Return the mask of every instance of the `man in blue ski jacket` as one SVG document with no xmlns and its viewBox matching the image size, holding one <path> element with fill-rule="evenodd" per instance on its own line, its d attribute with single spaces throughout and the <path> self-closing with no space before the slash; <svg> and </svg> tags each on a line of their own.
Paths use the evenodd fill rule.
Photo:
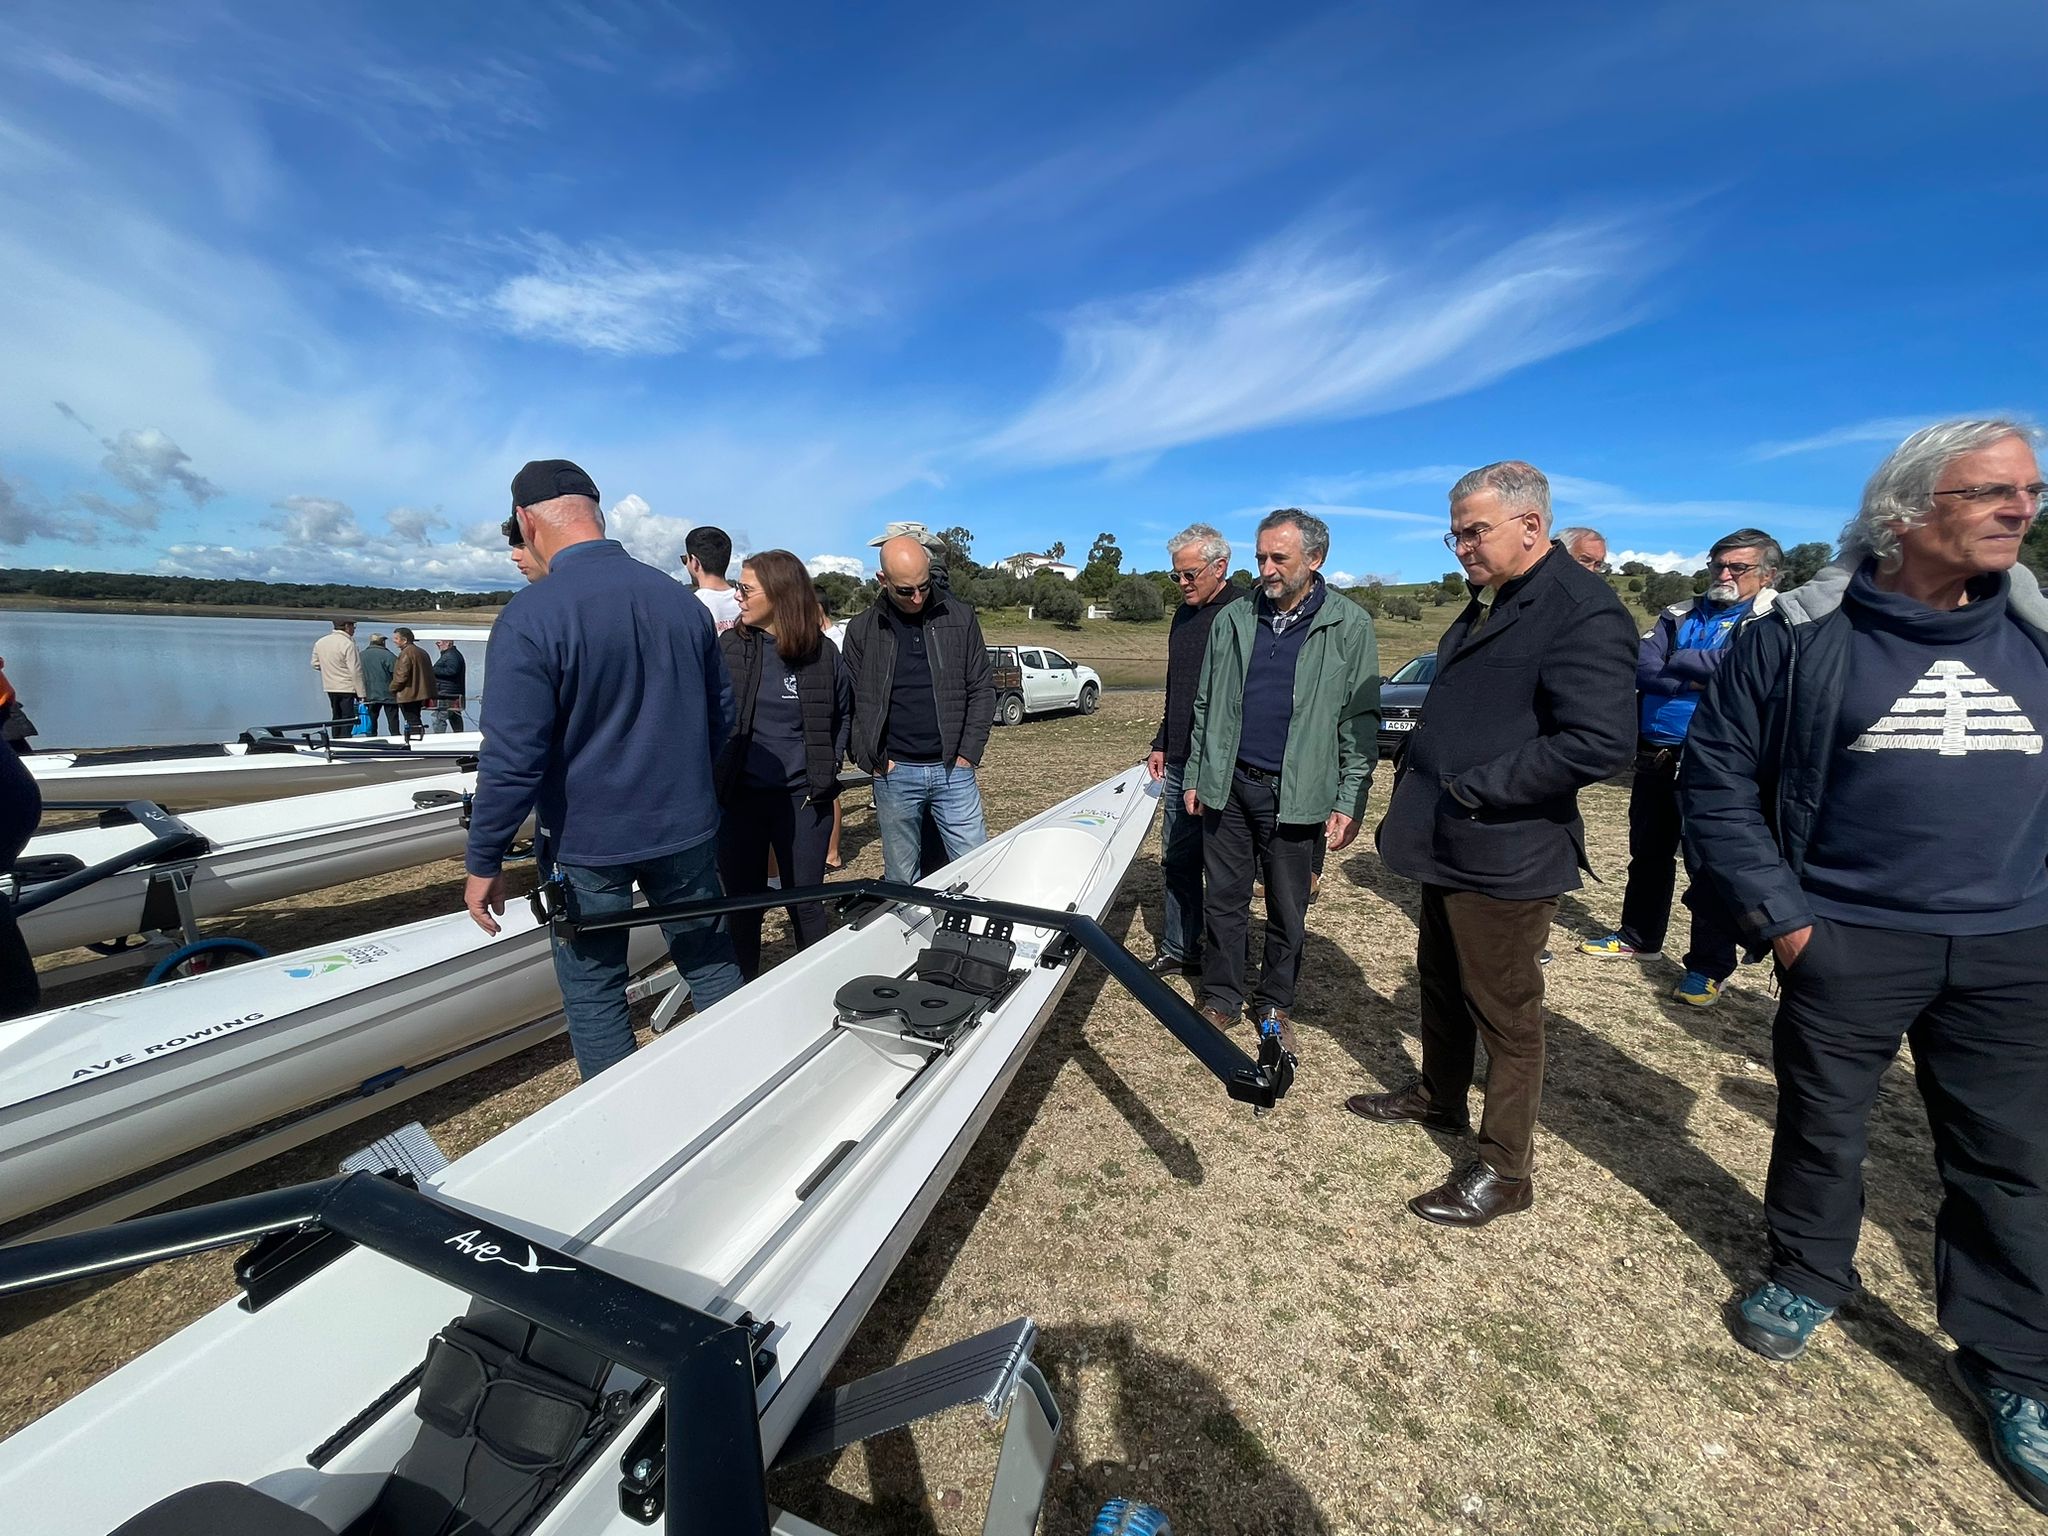
<svg viewBox="0 0 2048 1536">
<path fill-rule="evenodd" d="M 1717 541 L 1709 553 L 1709 587 L 1704 595 L 1667 607 L 1640 643 L 1637 668 L 1638 740 L 1629 810 L 1630 859 L 1620 927 L 1606 936 L 1580 944 L 1580 952 L 1598 958 L 1623 958 L 1662 950 L 1670 917 L 1681 831 L 1678 789 L 1679 767 L 1694 712 L 1738 629 L 1770 609 L 1783 556 L 1778 542 L 1760 530 L 1745 527 Z M 1691 1006 L 1712 1006 L 1738 963 L 1738 933 L 1710 884 L 1695 879 L 1683 898 L 1693 916 L 1684 974 L 1672 996 Z"/>
</svg>

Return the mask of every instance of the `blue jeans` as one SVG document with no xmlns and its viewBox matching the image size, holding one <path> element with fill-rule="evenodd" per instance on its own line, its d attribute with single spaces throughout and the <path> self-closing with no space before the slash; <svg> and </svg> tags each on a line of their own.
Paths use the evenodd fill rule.
<svg viewBox="0 0 2048 1536">
<path fill-rule="evenodd" d="M 959 764 L 897 764 L 885 774 L 874 776 L 872 793 L 883 846 L 885 879 L 912 883 L 920 877 L 919 859 L 921 824 L 927 809 L 944 843 L 949 863 L 987 841 L 982 803 L 974 770 Z"/>
<path fill-rule="evenodd" d="M 553 954 L 570 1040 L 582 1077 L 587 1080 L 628 1057 L 636 1047 L 625 992 L 628 979 L 628 931 L 618 930 L 553 940 Z M 716 868 L 716 839 L 707 839 L 691 849 L 642 862 L 609 866 L 555 865 L 568 886 L 572 911 L 581 918 L 629 910 L 636 880 L 651 903 L 659 905 L 712 898 L 722 895 Z M 701 1012 L 744 984 L 723 919 L 700 919 L 662 927 L 678 970 L 689 985 L 694 1006 Z"/>
<path fill-rule="evenodd" d="M 1165 895 L 1165 920 L 1160 942 L 1160 953 L 1187 963 L 1200 963 L 1203 950 L 1203 832 L 1201 816 L 1190 816 L 1184 808 L 1184 763 L 1167 763 L 1161 783 L 1161 864 Z"/>
</svg>

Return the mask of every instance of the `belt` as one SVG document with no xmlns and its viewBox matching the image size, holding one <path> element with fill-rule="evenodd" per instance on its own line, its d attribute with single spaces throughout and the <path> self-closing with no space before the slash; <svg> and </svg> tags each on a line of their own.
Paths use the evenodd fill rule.
<svg viewBox="0 0 2048 1536">
<path fill-rule="evenodd" d="M 1281 774 L 1251 765 L 1241 759 L 1235 763 L 1235 770 L 1255 782 L 1265 784 L 1276 784 L 1280 782 Z"/>
</svg>

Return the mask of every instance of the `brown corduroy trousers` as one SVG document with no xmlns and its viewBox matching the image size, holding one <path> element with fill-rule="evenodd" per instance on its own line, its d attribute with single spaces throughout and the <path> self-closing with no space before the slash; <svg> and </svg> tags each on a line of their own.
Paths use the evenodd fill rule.
<svg viewBox="0 0 2048 1536">
<path fill-rule="evenodd" d="M 1481 1159 L 1500 1177 L 1523 1179 L 1531 1170 L 1544 1067 L 1544 983 L 1540 957 L 1558 906 L 1558 899 L 1508 900 L 1424 884 L 1417 949 L 1423 1084 L 1432 1106 L 1463 1114 L 1475 1069 L 1475 1040 L 1484 1037 L 1490 1062 L 1478 1146 Z"/>
</svg>

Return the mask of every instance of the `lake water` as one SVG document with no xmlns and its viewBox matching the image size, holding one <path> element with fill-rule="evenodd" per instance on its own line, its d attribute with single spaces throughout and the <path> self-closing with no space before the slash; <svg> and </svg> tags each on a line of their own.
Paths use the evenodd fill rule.
<svg viewBox="0 0 2048 1536">
<path fill-rule="evenodd" d="M 0 610 L 0 657 L 36 727 L 35 749 L 138 746 L 229 740 L 251 726 L 324 719 L 328 705 L 310 661 L 312 643 L 332 628 L 325 619 L 259 619 Z M 472 728 L 483 686 L 484 646 L 462 642 L 471 708 L 464 722 Z M 358 622 L 356 639 L 390 631 L 390 623 Z M 465 627 L 451 614 L 450 629 Z"/>
</svg>

